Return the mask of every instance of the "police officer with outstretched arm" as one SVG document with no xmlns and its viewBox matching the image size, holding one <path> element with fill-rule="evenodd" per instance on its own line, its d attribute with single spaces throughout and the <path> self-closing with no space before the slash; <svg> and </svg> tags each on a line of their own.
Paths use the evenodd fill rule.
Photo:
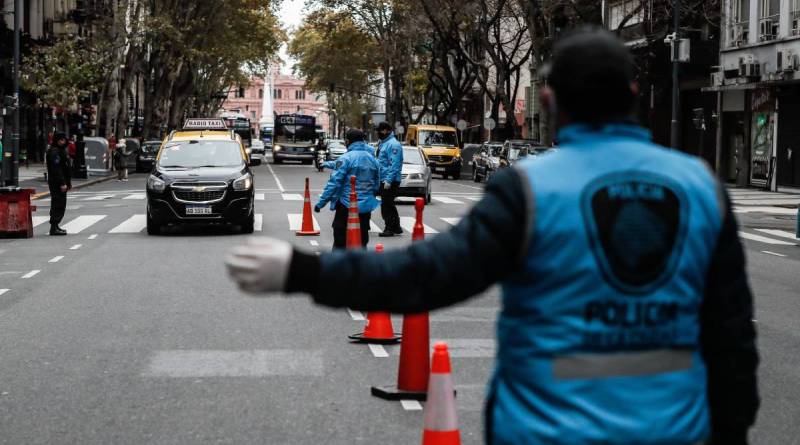
<svg viewBox="0 0 800 445">
<path fill-rule="evenodd" d="M 230 273 L 243 290 L 254 293 L 283 291 L 309 293 L 317 303 L 334 307 L 412 313 L 456 304 L 500 282 L 503 307 L 498 320 L 498 354 L 486 405 L 486 442 L 496 444 L 720 444 L 745 444 L 759 405 L 756 378 L 758 360 L 752 301 L 737 224 L 725 189 L 700 159 L 653 144 L 649 132 L 632 122 L 637 90 L 632 57 L 616 37 L 600 29 L 586 28 L 568 35 L 555 45 L 542 104 L 556 116 L 560 146 L 556 152 L 526 160 L 497 174 L 487 186 L 482 200 L 449 233 L 381 255 L 351 251 L 312 256 L 280 240 L 262 239 L 233 250 L 227 258 Z"/>
<path fill-rule="evenodd" d="M 54 135 L 52 144 L 46 152 L 45 157 L 46 161 L 48 185 L 51 198 L 50 219 L 50 230 L 49 234 L 53 236 L 62 236 L 67 234 L 66 230 L 58 227 L 63 218 L 66 210 L 67 192 L 72 189 L 71 178 L 71 170 L 70 159 L 67 152 L 67 148 L 68 142 L 65 134 L 59 132 Z"/>
<path fill-rule="evenodd" d="M 379 174 L 380 168 L 377 161 L 373 155 L 372 148 L 364 142 L 364 133 L 359 129 L 349 129 L 344 137 L 348 151 L 337 160 L 329 180 L 315 207 L 315 212 L 320 212 L 325 205 L 330 203 L 330 209 L 336 212 L 332 225 L 334 237 L 333 249 L 345 249 L 347 239 L 347 223 L 350 200 L 350 176 L 356 176 L 356 188 L 360 227 L 363 247 L 368 244 L 371 214 L 379 204 L 375 196 L 378 191 L 380 182 Z"/>
<path fill-rule="evenodd" d="M 385 224 L 384 231 L 380 233 L 378 237 L 390 237 L 402 234 L 399 215 L 395 203 L 402 177 L 403 153 L 402 145 L 398 142 L 393 133 L 391 126 L 388 122 L 384 121 L 378 124 L 377 131 L 380 141 L 378 149 L 378 159 L 381 169 L 381 187 L 380 191 L 381 201 L 381 215 Z"/>
</svg>

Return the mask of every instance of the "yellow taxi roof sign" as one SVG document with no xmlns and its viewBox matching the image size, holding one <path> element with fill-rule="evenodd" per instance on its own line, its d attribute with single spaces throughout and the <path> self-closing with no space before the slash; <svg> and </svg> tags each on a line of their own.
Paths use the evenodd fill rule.
<svg viewBox="0 0 800 445">
<path fill-rule="evenodd" d="M 184 123 L 182 130 L 228 130 L 227 126 L 222 118 L 188 118 Z"/>
</svg>

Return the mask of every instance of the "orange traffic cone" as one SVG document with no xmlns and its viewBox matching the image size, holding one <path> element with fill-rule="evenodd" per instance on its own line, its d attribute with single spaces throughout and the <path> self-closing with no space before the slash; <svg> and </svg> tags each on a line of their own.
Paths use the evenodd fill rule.
<svg viewBox="0 0 800 445">
<path fill-rule="evenodd" d="M 429 317 L 427 312 L 416 314 L 406 314 L 403 319 L 402 335 L 397 386 L 371 387 L 371 395 L 388 400 L 417 400 L 424 401 L 427 396 L 428 383 L 430 371 L 430 362 Z M 415 205 L 416 211 L 416 220 L 412 234 L 412 240 L 419 241 L 424 239 L 424 227 L 422 223 L 424 200 L 418 197 Z"/>
<path fill-rule="evenodd" d="M 309 178 L 305 178 L 305 184 L 304 201 L 302 225 L 300 230 L 296 232 L 296 236 L 309 236 L 320 235 L 320 230 L 315 230 L 313 220 L 311 209 L 310 195 L 309 182 Z"/>
<path fill-rule="evenodd" d="M 437 342 L 434 347 L 431 372 L 428 387 L 428 394 L 424 418 L 423 445 L 460 445 L 460 433 L 458 427 L 457 416 L 449 355 L 446 342 Z"/>
<path fill-rule="evenodd" d="M 390 344 L 394 344 L 400 342 L 401 336 L 394 333 L 390 314 L 386 312 L 369 312 L 367 316 L 367 322 L 362 333 L 357 333 L 347 337 L 357 343 Z M 376 252 L 383 252 L 384 248 L 383 244 L 376 244 Z"/>
<path fill-rule="evenodd" d="M 356 190 L 356 176 L 350 176 L 350 187 L 349 208 L 347 224 L 347 232 L 346 247 L 349 249 L 360 249 L 363 247 L 359 214 L 358 202 Z"/>
</svg>

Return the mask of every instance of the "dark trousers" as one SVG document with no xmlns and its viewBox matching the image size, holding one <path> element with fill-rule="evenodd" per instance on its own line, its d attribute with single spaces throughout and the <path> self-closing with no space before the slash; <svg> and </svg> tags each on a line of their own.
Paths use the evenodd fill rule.
<svg viewBox="0 0 800 445">
<path fill-rule="evenodd" d="M 381 215 L 385 223 L 385 230 L 391 231 L 397 233 L 402 232 L 399 215 L 396 207 L 395 200 L 397 196 L 400 183 L 398 182 L 392 182 L 389 190 L 382 186 L 381 187 Z"/>
<path fill-rule="evenodd" d="M 347 242 L 347 222 L 349 209 L 340 202 L 337 202 L 336 206 L 334 219 L 332 225 L 334 237 L 333 249 L 345 249 Z M 369 236 L 371 213 L 359 213 L 360 226 L 361 234 L 362 244 L 365 248 L 369 241 Z"/>
<path fill-rule="evenodd" d="M 61 191 L 59 186 L 49 185 L 51 199 L 50 216 L 50 226 L 58 226 L 62 220 L 65 214 L 67 198 L 67 193 Z"/>
</svg>

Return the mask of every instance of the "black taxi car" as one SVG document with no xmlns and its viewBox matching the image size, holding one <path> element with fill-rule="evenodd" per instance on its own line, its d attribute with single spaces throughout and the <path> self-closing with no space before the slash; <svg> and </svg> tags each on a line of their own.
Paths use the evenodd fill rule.
<svg viewBox="0 0 800 445">
<path fill-rule="evenodd" d="M 163 226 L 173 223 L 228 223 L 239 225 L 243 233 L 252 233 L 254 229 L 254 178 L 249 166 L 259 164 L 260 160 L 250 160 L 239 136 L 227 129 L 222 119 L 188 119 L 182 130 L 173 132 L 163 140 L 153 169 L 147 181 L 147 234 L 158 234 Z"/>
</svg>

